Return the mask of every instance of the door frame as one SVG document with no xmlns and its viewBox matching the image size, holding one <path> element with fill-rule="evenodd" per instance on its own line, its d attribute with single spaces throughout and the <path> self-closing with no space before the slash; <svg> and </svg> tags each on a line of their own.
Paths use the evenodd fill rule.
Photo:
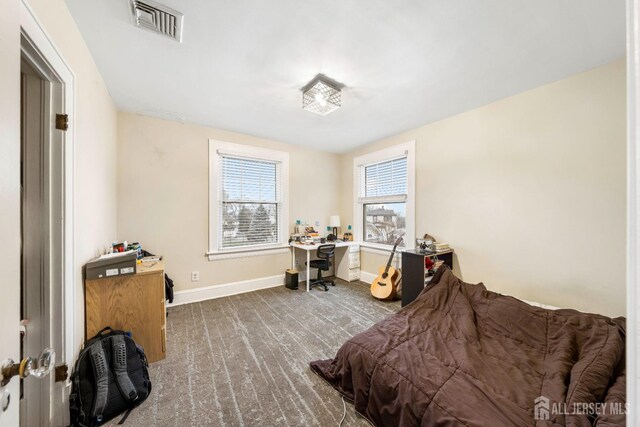
<svg viewBox="0 0 640 427">
<path fill-rule="evenodd" d="M 626 368 L 627 390 L 627 402 L 629 406 L 629 413 L 627 417 L 627 425 L 634 426 L 640 422 L 640 407 L 638 399 L 640 395 L 638 376 L 640 372 L 640 364 L 638 351 L 640 344 L 640 317 L 638 313 L 640 309 L 640 150 L 640 8 L 640 0 L 627 0 L 627 138 L 627 320 L 626 351 L 627 361 Z"/>
<path fill-rule="evenodd" d="M 51 113 L 65 113 L 70 117 L 68 131 L 62 132 L 63 150 L 63 234 L 62 238 L 64 247 L 63 254 L 61 310 L 63 330 L 61 338 L 63 354 L 56 355 L 56 364 L 65 363 L 71 366 L 77 349 L 75 333 L 76 329 L 76 296 L 74 263 L 75 265 L 74 240 L 74 197 L 75 163 L 74 125 L 75 99 L 75 75 L 40 23 L 26 0 L 20 0 L 20 30 L 23 42 L 21 40 L 21 54 L 26 56 L 45 76 L 53 74 L 62 86 L 63 106 L 64 111 Z M 53 415 L 61 410 L 62 402 L 54 402 L 55 394 L 51 393 L 50 414 Z"/>
<path fill-rule="evenodd" d="M 26 334 L 21 340 L 21 358 L 38 355 L 44 348 L 50 347 L 62 354 L 63 313 L 59 309 L 61 305 L 63 282 L 63 232 L 62 221 L 64 149 L 61 132 L 54 129 L 53 113 L 62 111 L 62 87 L 55 75 L 42 75 L 49 68 L 43 63 L 35 63 L 31 57 L 21 53 L 21 116 L 22 186 L 21 191 L 22 213 L 22 263 L 21 300 L 22 318 L 30 321 L 21 327 Z M 26 379 L 21 381 L 20 417 L 22 425 L 47 425 L 62 422 L 58 412 L 52 416 L 50 402 L 61 398 L 64 389 L 61 384 L 54 384 L 51 376 L 41 380 Z M 28 40 L 21 36 L 22 51 L 33 49 Z"/>
</svg>

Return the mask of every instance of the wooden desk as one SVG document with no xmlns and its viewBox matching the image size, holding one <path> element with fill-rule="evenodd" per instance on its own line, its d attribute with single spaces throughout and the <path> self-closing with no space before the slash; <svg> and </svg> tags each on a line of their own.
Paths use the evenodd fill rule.
<svg viewBox="0 0 640 427">
<path fill-rule="evenodd" d="M 119 330 L 130 331 L 134 340 L 144 348 L 146 356 L 149 362 L 154 362 L 166 358 L 166 320 L 165 301 L 164 268 L 162 261 L 137 263 L 136 274 L 99 279 L 85 281 L 85 327 L 86 337 L 90 338 L 107 326 Z"/>
<path fill-rule="evenodd" d="M 426 282 L 430 279 L 426 278 L 425 261 L 426 256 L 432 259 L 437 258 L 453 269 L 453 250 L 448 250 L 432 254 L 425 254 L 415 250 L 407 250 L 402 252 L 402 305 L 403 307 L 413 301 L 424 288 Z"/>
</svg>

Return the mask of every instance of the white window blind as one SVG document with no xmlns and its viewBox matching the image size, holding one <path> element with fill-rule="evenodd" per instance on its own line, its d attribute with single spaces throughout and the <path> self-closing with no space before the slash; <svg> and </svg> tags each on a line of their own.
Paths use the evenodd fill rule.
<svg viewBox="0 0 640 427">
<path fill-rule="evenodd" d="M 250 246 L 269 245 L 280 243 L 280 227 L 279 222 L 281 215 L 281 163 L 276 161 L 246 158 L 218 153 L 220 162 L 218 182 L 219 220 L 219 249 L 225 249 Z"/>
<path fill-rule="evenodd" d="M 362 209 L 362 239 L 366 242 L 384 245 L 393 245 L 397 238 L 406 231 L 406 211 L 408 187 L 407 172 L 407 156 L 402 156 L 360 166 L 360 187 L 359 202 Z"/>
<path fill-rule="evenodd" d="M 360 198 L 362 202 L 379 200 L 396 201 L 401 201 L 406 200 L 407 194 L 407 157 L 402 157 L 363 166 L 361 187 Z"/>
<path fill-rule="evenodd" d="M 400 236 L 404 236 L 404 243 L 411 245 L 415 236 L 415 141 L 408 142 L 365 154 L 354 158 L 354 230 L 355 238 L 363 242 L 364 246 L 378 247 L 384 249 L 391 248 Z"/>
</svg>

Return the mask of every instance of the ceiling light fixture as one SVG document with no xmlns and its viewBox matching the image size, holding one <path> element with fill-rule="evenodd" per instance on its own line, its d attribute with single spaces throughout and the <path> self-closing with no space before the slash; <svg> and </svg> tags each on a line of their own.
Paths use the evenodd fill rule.
<svg viewBox="0 0 640 427">
<path fill-rule="evenodd" d="M 321 74 L 319 74 L 306 85 L 302 89 L 302 108 L 307 111 L 315 113 L 324 116 L 336 110 L 341 107 L 341 90 L 343 85 Z"/>
</svg>

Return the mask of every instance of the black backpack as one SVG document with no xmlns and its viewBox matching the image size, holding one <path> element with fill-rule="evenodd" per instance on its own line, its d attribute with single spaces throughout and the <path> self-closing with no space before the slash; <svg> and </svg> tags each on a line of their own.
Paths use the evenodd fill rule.
<svg viewBox="0 0 640 427">
<path fill-rule="evenodd" d="M 151 389 L 147 360 L 143 350 L 134 340 L 122 331 L 112 330 L 108 326 L 86 342 L 76 362 L 74 371 L 71 376 L 72 386 L 70 397 L 70 411 L 71 425 L 86 427 L 99 426 L 126 411 L 120 423 L 124 423 L 132 409 L 139 405 L 149 396 Z"/>
</svg>

